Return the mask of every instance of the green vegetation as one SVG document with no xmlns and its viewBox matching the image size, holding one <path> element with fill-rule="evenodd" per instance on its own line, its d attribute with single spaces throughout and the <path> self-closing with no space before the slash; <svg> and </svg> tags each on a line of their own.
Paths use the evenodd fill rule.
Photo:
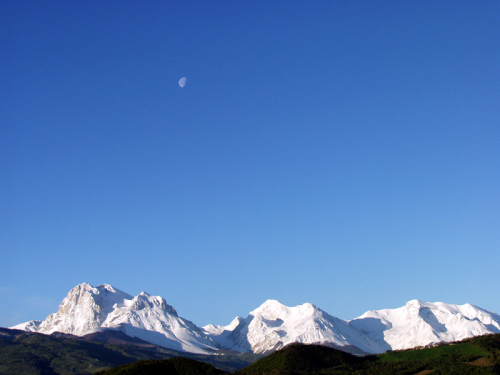
<svg viewBox="0 0 500 375">
<path fill-rule="evenodd" d="M 443 359 L 452 357 L 462 362 L 469 362 L 481 357 L 485 357 L 489 355 L 489 353 L 478 346 L 468 343 L 461 343 L 459 344 L 449 344 L 431 348 L 416 350 L 411 350 L 388 352 L 379 356 L 382 361 L 390 361 L 388 362 L 411 360 L 428 360 L 438 358 Z"/>
<path fill-rule="evenodd" d="M 57 339 L 50 336 L 26 333 L 18 336 L 12 341 L 0 340 L 0 361 L 2 365 L 0 373 L 9 374 L 61 374 L 92 373 L 100 369 L 113 367 L 120 364 L 133 362 L 134 358 L 113 350 L 102 344 L 78 340 Z"/>
<path fill-rule="evenodd" d="M 208 356 L 178 352 L 152 345 L 136 344 L 115 344 L 95 342 L 74 337 L 55 337 L 31 333 L 16 333 L 9 336 L 0 336 L 0 374 L 33 374 L 50 375 L 55 374 L 144 375 L 222 374 L 231 372 L 235 375 L 277 374 L 281 375 L 332 374 L 386 374 L 417 375 L 434 374 L 500 374 L 500 334 L 478 337 L 451 344 L 444 344 L 433 348 L 388 352 L 383 354 L 360 357 L 331 348 L 315 345 L 292 344 L 253 363 L 259 357 L 251 354 L 232 354 Z"/>
<path fill-rule="evenodd" d="M 267 374 L 271 375 L 342 374 L 381 374 L 422 375 L 431 373 L 435 375 L 446 374 L 500 374 L 500 335 L 489 335 L 465 340 L 461 342 L 425 349 L 389 352 L 379 355 L 358 357 L 329 348 L 312 345 L 304 345 L 294 344 L 274 353 L 235 373 L 235 375 L 248 375 Z"/>
<path fill-rule="evenodd" d="M 122 365 L 144 360 L 155 360 L 176 357 L 187 357 L 202 362 L 208 363 L 225 371 L 232 372 L 242 368 L 250 364 L 261 356 L 250 354 L 230 354 L 222 356 L 205 355 L 185 353 L 167 349 L 153 345 L 115 344 L 95 342 L 74 337 L 56 337 L 34 333 L 28 333 L 4 329 L 0 329 L 0 373 L 12 375 L 38 374 L 45 375 L 59 374 L 63 375 L 70 374 L 90 374 Z M 1 335 L 4 330 L 8 335 Z"/>
<path fill-rule="evenodd" d="M 158 374 L 165 375 L 212 375 L 227 374 L 227 373 L 212 366 L 211 365 L 187 358 L 178 357 L 169 359 L 141 361 L 131 364 L 122 366 L 109 370 L 97 373 L 95 374 L 108 375 L 131 375 L 135 374 L 148 375 L 154 375 Z"/>
<path fill-rule="evenodd" d="M 332 369 L 344 371 L 347 373 L 351 373 L 357 369 L 360 363 L 367 361 L 366 357 L 362 358 L 331 348 L 323 346 L 315 345 L 292 344 L 276 352 L 235 373 L 239 375 L 268 374 L 306 374 L 321 373 L 325 369 Z"/>
</svg>

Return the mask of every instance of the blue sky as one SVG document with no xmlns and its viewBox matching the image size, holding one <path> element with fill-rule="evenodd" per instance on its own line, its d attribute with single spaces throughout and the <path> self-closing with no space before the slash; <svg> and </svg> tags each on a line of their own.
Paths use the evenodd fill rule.
<svg viewBox="0 0 500 375">
<path fill-rule="evenodd" d="M 8 326 L 54 313 L 69 290 L 80 283 L 110 284 L 133 295 L 143 291 L 162 296 L 184 317 L 198 324 L 228 324 L 237 315 L 245 316 L 269 298 L 291 306 L 310 301 L 340 319 L 352 319 L 370 309 L 397 308 L 412 299 L 476 305 L 499 313 L 500 257 L 500 3 L 496 1 L 253 1 L 249 2 L 211 1 L 1 1 L 0 6 L 0 246 L 2 265 L 0 276 L 0 326 Z M 177 84 L 181 76 L 188 79 L 184 89 Z"/>
</svg>

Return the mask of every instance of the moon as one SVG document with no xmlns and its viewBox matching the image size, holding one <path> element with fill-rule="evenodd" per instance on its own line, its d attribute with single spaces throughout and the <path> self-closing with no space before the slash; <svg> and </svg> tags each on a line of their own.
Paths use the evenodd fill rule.
<svg viewBox="0 0 500 375">
<path fill-rule="evenodd" d="M 182 89 L 186 84 L 186 80 L 187 81 L 186 77 L 182 77 L 179 81 L 179 85 Z"/>
</svg>

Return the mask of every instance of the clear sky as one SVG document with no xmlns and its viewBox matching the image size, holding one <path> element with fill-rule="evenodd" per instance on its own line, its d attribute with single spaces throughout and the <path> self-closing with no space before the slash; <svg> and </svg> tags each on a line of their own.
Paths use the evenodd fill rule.
<svg viewBox="0 0 500 375">
<path fill-rule="evenodd" d="M 9 1 L 0 2 L 0 326 L 8 326 L 54 313 L 70 289 L 80 283 L 110 284 L 135 296 L 142 291 L 163 296 L 181 315 L 200 326 L 210 323 L 226 325 L 237 315 L 245 316 L 269 298 L 290 306 L 311 302 L 338 318 L 352 319 L 371 309 L 397 308 L 414 298 L 429 302 L 470 303 L 500 313 L 500 1 Z M 182 76 L 188 79 L 183 89 L 177 83 Z"/>
</svg>

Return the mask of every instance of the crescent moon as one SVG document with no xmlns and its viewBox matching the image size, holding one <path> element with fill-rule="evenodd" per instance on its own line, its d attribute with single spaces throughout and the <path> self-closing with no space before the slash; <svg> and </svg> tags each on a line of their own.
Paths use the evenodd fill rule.
<svg viewBox="0 0 500 375">
<path fill-rule="evenodd" d="M 179 81 L 179 85 L 182 89 L 186 84 L 186 80 L 187 81 L 186 77 L 182 77 Z"/>
</svg>

